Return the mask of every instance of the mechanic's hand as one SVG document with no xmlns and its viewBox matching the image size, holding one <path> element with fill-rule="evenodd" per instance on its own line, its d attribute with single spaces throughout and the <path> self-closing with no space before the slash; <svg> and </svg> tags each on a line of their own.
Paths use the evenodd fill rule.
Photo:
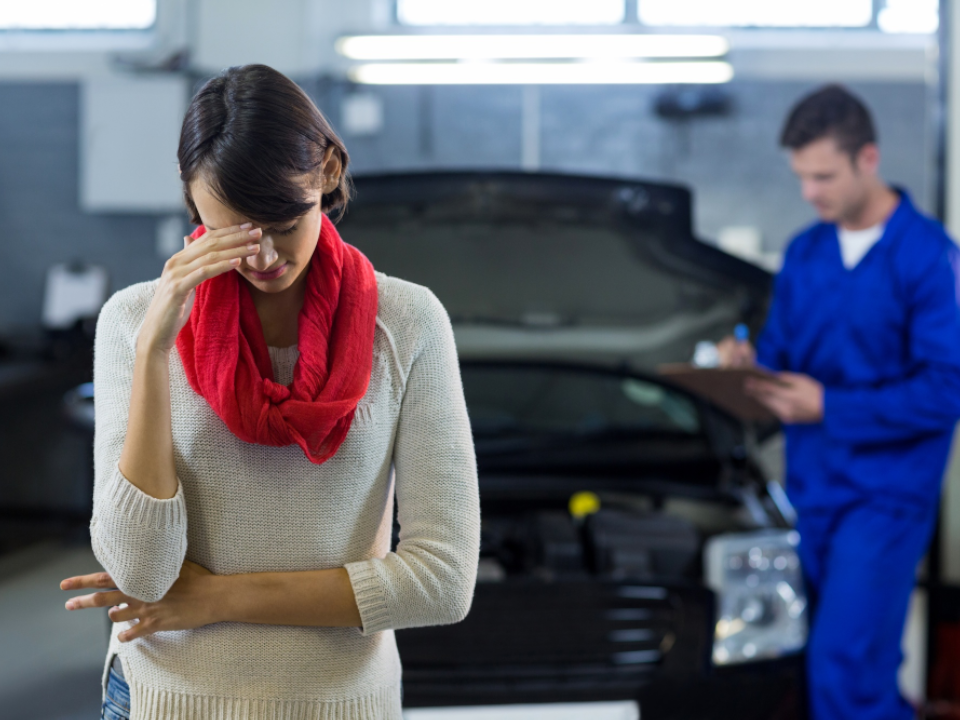
<svg viewBox="0 0 960 720">
<path fill-rule="evenodd" d="M 138 351 L 154 351 L 167 355 L 175 344 L 178 334 L 188 320 L 195 295 L 195 288 L 203 281 L 237 268 L 243 258 L 258 254 L 262 230 L 247 224 L 229 227 L 206 233 L 196 240 L 186 237 L 184 249 L 173 256 L 165 263 L 158 288 L 146 314 L 138 339 Z"/>
<path fill-rule="evenodd" d="M 720 341 L 717 345 L 721 368 L 749 368 L 756 366 L 756 353 L 752 344 L 747 341 L 741 341 L 732 336 L 727 336 Z"/>
<path fill-rule="evenodd" d="M 153 603 L 147 603 L 128 596 L 116 589 L 111 589 L 73 598 L 66 603 L 67 610 L 112 606 L 108 613 L 112 622 L 135 621 L 134 625 L 118 635 L 119 641 L 125 642 L 160 631 L 191 629 L 218 622 L 208 591 L 208 578 L 215 577 L 208 569 L 185 559 L 178 579 L 162 599 Z M 91 588 L 115 588 L 114 582 L 108 573 L 102 572 L 89 575 L 67 578 L 59 585 L 64 590 Z"/>
<path fill-rule="evenodd" d="M 745 391 L 765 406 L 785 424 L 814 424 L 823 421 L 824 399 L 824 387 L 820 382 L 804 374 L 783 372 L 777 374 L 775 379 L 768 380 L 757 378 L 746 378 Z"/>
</svg>

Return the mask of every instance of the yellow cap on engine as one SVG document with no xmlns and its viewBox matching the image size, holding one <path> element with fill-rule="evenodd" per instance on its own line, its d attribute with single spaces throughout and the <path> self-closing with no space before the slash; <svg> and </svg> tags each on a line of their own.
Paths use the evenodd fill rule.
<svg viewBox="0 0 960 720">
<path fill-rule="evenodd" d="M 593 492 L 582 491 L 578 492 L 571 496 L 568 506 L 570 513 L 574 519 L 580 520 L 590 515 L 595 513 L 600 509 L 601 505 L 599 497 Z"/>
</svg>

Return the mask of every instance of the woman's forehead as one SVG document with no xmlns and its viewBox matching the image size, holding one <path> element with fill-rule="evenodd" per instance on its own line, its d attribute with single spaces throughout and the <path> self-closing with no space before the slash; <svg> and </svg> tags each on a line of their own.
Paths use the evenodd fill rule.
<svg viewBox="0 0 960 720">
<path fill-rule="evenodd" d="M 254 221 L 223 202 L 216 193 L 207 179 L 201 174 L 190 182 L 189 189 L 190 195 L 205 226 L 214 229 L 233 226 Z M 321 194 L 320 189 L 306 188 L 306 198 L 316 203 L 316 207 L 319 208 Z M 253 222 L 256 226 L 261 224 Z"/>
<path fill-rule="evenodd" d="M 247 218 L 225 204 L 215 195 L 210 186 L 203 178 L 199 177 L 190 182 L 190 195 L 204 224 L 217 229 L 249 222 Z"/>
</svg>

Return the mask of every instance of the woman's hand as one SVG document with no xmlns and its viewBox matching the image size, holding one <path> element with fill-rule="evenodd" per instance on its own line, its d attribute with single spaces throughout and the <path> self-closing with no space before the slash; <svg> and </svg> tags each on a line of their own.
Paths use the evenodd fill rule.
<svg viewBox="0 0 960 720">
<path fill-rule="evenodd" d="M 119 641 L 125 642 L 160 631 L 192 629 L 220 621 L 215 612 L 218 605 L 212 598 L 210 579 L 216 577 L 208 569 L 185 559 L 178 579 L 162 599 L 153 603 L 146 603 L 128 596 L 116 589 L 111 589 L 73 598 L 66 603 L 67 610 L 113 606 L 107 613 L 113 622 L 137 621 L 132 627 L 119 634 Z M 116 588 L 109 573 L 102 572 L 89 575 L 66 578 L 59 586 L 64 590 L 92 588 Z"/>
<path fill-rule="evenodd" d="M 178 334 L 188 320 L 195 295 L 195 288 L 203 281 L 237 268 L 243 258 L 255 255 L 260 251 L 258 241 L 262 233 L 261 228 L 252 228 L 250 222 L 242 225 L 225 228 L 208 232 L 196 240 L 185 237 L 185 248 L 170 258 L 165 264 L 156 293 L 146 314 L 138 340 L 138 349 L 168 354 L 175 344 Z"/>
</svg>

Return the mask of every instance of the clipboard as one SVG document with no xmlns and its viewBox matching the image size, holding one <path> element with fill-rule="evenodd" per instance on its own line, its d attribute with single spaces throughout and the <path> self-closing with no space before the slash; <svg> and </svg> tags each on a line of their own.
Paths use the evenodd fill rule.
<svg viewBox="0 0 960 720">
<path fill-rule="evenodd" d="M 779 384 L 782 382 L 772 373 L 760 368 L 702 368 L 686 363 L 675 363 L 658 366 L 658 373 L 668 381 L 712 403 L 740 420 L 755 422 L 777 422 L 776 416 L 758 401 L 745 393 L 743 387 L 747 378 L 756 378 L 774 382 Z"/>
</svg>

